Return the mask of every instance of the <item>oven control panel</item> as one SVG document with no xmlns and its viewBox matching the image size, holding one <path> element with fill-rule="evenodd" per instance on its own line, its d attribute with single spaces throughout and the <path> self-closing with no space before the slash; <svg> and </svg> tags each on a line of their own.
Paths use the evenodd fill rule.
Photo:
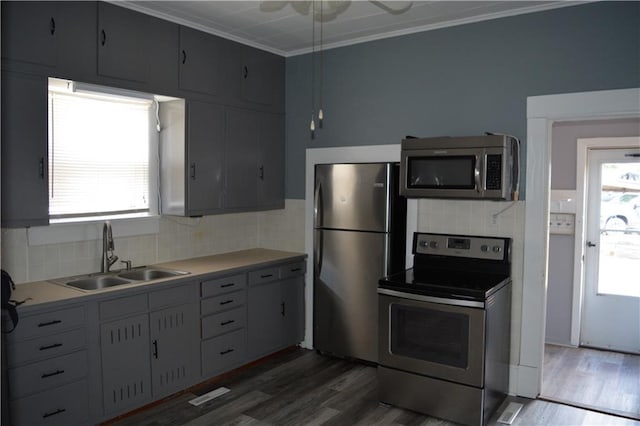
<svg viewBox="0 0 640 426">
<path fill-rule="evenodd" d="M 422 233 L 414 233 L 414 244 L 413 248 L 414 254 L 429 254 L 472 258 L 494 260 L 500 260 L 508 259 L 508 245 L 505 238 L 489 237 L 467 236 L 440 234 Z"/>
</svg>

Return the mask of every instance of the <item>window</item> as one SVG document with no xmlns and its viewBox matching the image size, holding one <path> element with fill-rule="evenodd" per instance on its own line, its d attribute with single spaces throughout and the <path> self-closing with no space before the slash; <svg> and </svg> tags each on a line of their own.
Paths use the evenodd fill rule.
<svg viewBox="0 0 640 426">
<path fill-rule="evenodd" d="M 134 216 L 155 214 L 157 203 L 151 196 L 157 168 L 157 139 L 154 102 L 151 96 L 127 96 L 131 93 L 117 90 L 87 85 L 88 90 L 79 90 L 80 85 L 66 80 L 49 79 L 49 211 L 50 221 L 76 221 L 80 218 L 93 218 L 118 215 Z"/>
</svg>

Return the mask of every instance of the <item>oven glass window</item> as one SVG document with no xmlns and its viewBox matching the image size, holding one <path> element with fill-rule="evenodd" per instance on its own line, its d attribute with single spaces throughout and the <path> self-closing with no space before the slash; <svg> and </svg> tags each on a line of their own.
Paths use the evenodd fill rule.
<svg viewBox="0 0 640 426">
<path fill-rule="evenodd" d="M 407 187 L 412 188 L 467 189 L 475 189 L 475 183 L 474 177 L 475 167 L 475 156 L 435 156 L 433 157 L 412 157 L 408 158 Z"/>
<path fill-rule="evenodd" d="M 468 365 L 469 335 L 469 317 L 462 313 L 445 312 L 431 309 L 397 304 L 391 304 L 391 352 L 394 354 L 465 369 Z"/>
</svg>

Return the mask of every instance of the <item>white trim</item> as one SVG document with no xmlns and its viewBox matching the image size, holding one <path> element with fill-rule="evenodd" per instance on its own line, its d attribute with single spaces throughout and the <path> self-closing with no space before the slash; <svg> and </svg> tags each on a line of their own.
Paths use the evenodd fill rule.
<svg viewBox="0 0 640 426">
<path fill-rule="evenodd" d="M 308 255 L 305 294 L 306 313 L 305 324 L 305 339 L 302 343 L 302 347 L 313 349 L 313 227 L 314 191 L 314 172 L 316 164 L 339 163 L 389 162 L 400 162 L 400 144 L 394 145 L 381 145 L 327 148 L 306 149 L 305 200 L 305 251 Z M 407 209 L 407 235 L 412 235 L 417 229 L 417 200 L 408 200 Z M 409 248 L 411 243 L 408 241 Z"/>
<path fill-rule="evenodd" d="M 587 211 L 586 205 L 587 201 L 586 192 L 588 187 L 586 182 L 587 176 L 588 150 L 595 148 L 604 148 L 609 149 L 638 147 L 638 137 L 609 137 L 605 138 L 581 138 L 577 140 L 576 195 L 576 205 L 574 251 L 574 263 L 572 312 L 570 344 L 574 346 L 579 346 L 582 312 L 582 299 L 584 284 L 584 264 L 583 259 L 586 236 L 586 219 L 585 215 Z"/>
<path fill-rule="evenodd" d="M 520 350 L 520 369 L 526 372 L 527 380 L 518 380 L 516 391 L 518 395 L 534 397 L 540 394 L 542 382 L 542 366 L 544 351 L 544 335 L 546 316 L 546 299 L 548 244 L 548 224 L 550 183 L 551 127 L 554 121 L 568 121 L 590 119 L 635 117 L 640 115 L 640 88 L 539 96 L 527 98 L 527 160 L 525 224 L 524 255 L 526 259 L 523 274 L 523 302 Z"/>
</svg>

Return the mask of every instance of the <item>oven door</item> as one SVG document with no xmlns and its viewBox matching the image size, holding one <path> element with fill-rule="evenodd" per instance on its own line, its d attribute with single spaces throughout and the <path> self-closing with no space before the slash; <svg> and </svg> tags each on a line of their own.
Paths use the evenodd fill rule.
<svg viewBox="0 0 640 426">
<path fill-rule="evenodd" d="M 478 304 L 478 307 L 464 306 L 432 302 L 427 300 L 439 300 L 426 296 L 409 294 L 379 288 L 379 364 L 384 366 L 454 382 L 480 387 L 484 387 L 484 349 L 485 311 L 482 302 L 443 299 L 439 301 L 469 305 Z"/>
</svg>

